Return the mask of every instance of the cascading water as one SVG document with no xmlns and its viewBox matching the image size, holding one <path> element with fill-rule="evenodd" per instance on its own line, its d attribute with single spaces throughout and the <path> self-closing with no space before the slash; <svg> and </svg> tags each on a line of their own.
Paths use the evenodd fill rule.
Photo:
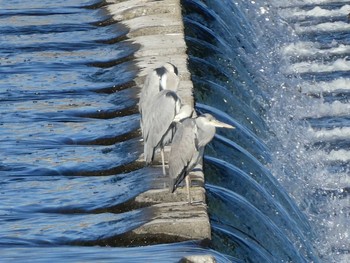
<svg viewBox="0 0 350 263">
<path fill-rule="evenodd" d="M 277 55 L 269 45 L 270 38 L 263 39 L 263 35 L 258 38 L 257 29 L 250 21 L 244 5 L 235 4 L 230 1 L 185 1 L 185 26 L 190 58 L 189 64 L 192 71 L 197 103 L 205 103 L 206 105 L 197 104 L 199 111 L 210 112 L 229 121 L 232 117 L 236 122 L 236 131 L 222 137 L 218 135 L 207 151 L 206 166 L 206 174 L 208 179 L 209 203 L 213 224 L 214 245 L 230 254 L 248 261 L 294 262 L 317 261 L 317 258 L 308 239 L 311 231 L 304 217 L 282 187 L 264 164 L 271 163 L 271 157 L 264 140 L 268 141 L 273 131 L 267 127 L 266 117 L 271 89 L 276 83 L 267 81 L 265 76 L 273 71 Z M 212 180 L 224 188 L 212 185 Z M 274 233 L 273 238 L 266 233 Z M 250 8 L 246 10 L 254 13 Z M 231 249 L 236 246 L 240 249 Z M 226 246 L 221 244 L 226 242 Z"/>
<path fill-rule="evenodd" d="M 321 7 L 317 6 L 317 1 L 291 1 L 262 1 L 234 1 L 186 0 L 184 6 L 186 33 L 197 103 L 199 112 L 209 112 L 237 126 L 236 132 L 229 133 L 222 131 L 208 148 L 205 163 L 209 195 L 209 209 L 213 223 L 214 247 L 249 262 L 319 262 L 349 262 L 349 215 L 347 133 L 348 94 L 346 90 L 348 66 L 345 58 L 347 50 L 345 33 L 348 29 L 347 18 L 350 8 L 340 1 L 322 1 Z M 261 236 L 261 232 L 276 235 Z"/>
<path fill-rule="evenodd" d="M 0 149 L 5 153 L 0 163 L 1 179 L 1 258 L 6 261 L 27 262 L 29 258 L 44 262 L 51 260 L 58 262 L 76 261 L 93 262 L 177 262 L 182 256 L 192 254 L 213 254 L 218 262 L 349 262 L 349 166 L 348 139 L 350 135 L 348 112 L 349 97 L 346 55 L 349 51 L 347 15 L 350 11 L 346 1 L 318 0 L 297 1 L 182 0 L 190 69 L 195 87 L 196 107 L 199 112 L 210 112 L 219 119 L 235 126 L 235 131 L 220 130 L 206 150 L 205 163 L 206 184 L 213 239 L 210 248 L 191 242 L 130 248 L 102 247 L 96 245 L 114 245 L 113 238 L 150 220 L 147 210 L 115 211 L 115 207 L 150 188 L 149 176 L 157 172 L 150 168 L 141 168 L 133 163 L 140 153 L 138 139 L 135 88 L 118 89 L 135 75 L 132 63 L 122 63 L 137 48 L 127 43 L 107 40 L 126 33 L 118 24 L 96 27 L 96 21 L 103 19 L 100 14 L 82 7 L 94 2 L 83 0 L 70 1 L 70 6 L 61 1 L 30 0 L 3 4 L 0 14 L 0 30 L 5 41 L 0 47 L 2 58 L 0 81 L 1 132 Z"/>
<path fill-rule="evenodd" d="M 303 190 L 301 197 L 308 202 L 304 203 L 306 212 L 314 224 L 318 239 L 316 243 L 321 255 L 325 262 L 350 262 L 350 238 L 349 227 L 350 223 L 349 164 L 348 144 L 349 138 L 348 127 L 349 103 L 349 64 L 347 59 L 349 43 L 349 18 L 350 6 L 348 1 L 333 1 L 294 1 L 286 3 L 280 2 L 282 9 L 281 15 L 292 26 L 297 38 L 294 42 L 287 44 L 281 54 L 288 59 L 289 63 L 285 69 L 286 75 L 291 72 L 296 73 L 300 76 L 300 88 L 302 93 L 308 95 L 312 99 L 296 103 L 297 108 L 296 113 L 299 120 L 305 121 L 308 125 L 305 130 L 307 149 L 307 160 L 302 153 L 299 158 L 304 160 L 298 161 L 301 165 L 302 171 L 307 170 L 307 174 L 301 173 L 307 181 L 307 186 Z"/>
</svg>

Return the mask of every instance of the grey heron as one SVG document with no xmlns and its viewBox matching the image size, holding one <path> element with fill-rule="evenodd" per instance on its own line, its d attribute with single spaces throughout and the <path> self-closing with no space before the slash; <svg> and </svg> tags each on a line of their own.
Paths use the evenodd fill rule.
<svg viewBox="0 0 350 263">
<path fill-rule="evenodd" d="M 156 94 L 149 108 L 148 114 L 144 116 L 143 128 L 144 144 L 144 158 L 147 165 L 153 161 L 156 150 L 160 149 L 162 161 L 163 174 L 166 174 L 165 168 L 164 151 L 164 147 L 172 141 L 176 123 L 191 116 L 193 111 L 193 109 L 188 105 L 182 105 L 181 100 L 175 92 L 170 90 L 163 90 Z"/>
<path fill-rule="evenodd" d="M 169 175 L 170 179 L 169 184 L 169 190 L 172 194 L 185 178 L 189 204 L 192 202 L 190 192 L 190 181 L 189 174 L 192 170 L 200 161 L 204 152 L 204 148 L 213 138 L 216 132 L 216 127 L 229 128 L 234 128 L 233 126 L 219 121 L 209 114 L 203 114 L 196 118 L 191 118 L 185 119 L 182 123 L 178 125 L 177 129 L 172 141 L 172 145 L 169 160 Z"/>
<path fill-rule="evenodd" d="M 139 102 L 139 111 L 141 115 L 141 119 L 140 124 L 143 137 L 144 135 L 144 130 L 143 125 L 145 117 L 150 112 L 150 108 L 153 103 L 152 101 L 159 92 L 163 90 L 171 90 L 176 92 L 178 88 L 180 81 L 178 75 L 178 70 L 176 66 L 170 63 L 165 63 L 164 65 L 151 71 L 147 76 L 141 91 Z"/>
</svg>

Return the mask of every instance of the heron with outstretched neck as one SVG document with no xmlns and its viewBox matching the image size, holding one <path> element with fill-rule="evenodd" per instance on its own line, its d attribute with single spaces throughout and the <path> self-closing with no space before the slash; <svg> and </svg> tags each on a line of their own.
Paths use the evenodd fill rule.
<svg viewBox="0 0 350 263">
<path fill-rule="evenodd" d="M 169 160 L 169 175 L 170 179 L 169 184 L 169 191 L 173 193 L 184 179 L 186 183 L 188 202 L 191 203 L 190 185 L 191 183 L 189 174 L 195 166 L 200 163 L 203 155 L 205 146 L 212 140 L 216 132 L 217 127 L 234 129 L 234 127 L 228 124 L 219 121 L 209 114 L 203 114 L 196 118 L 188 118 L 178 125 L 177 129 L 172 141 L 172 145 Z"/>
</svg>

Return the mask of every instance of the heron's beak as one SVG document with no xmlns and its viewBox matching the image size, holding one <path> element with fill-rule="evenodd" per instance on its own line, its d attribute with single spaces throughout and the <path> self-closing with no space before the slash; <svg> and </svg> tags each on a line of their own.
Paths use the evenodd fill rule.
<svg viewBox="0 0 350 263">
<path fill-rule="evenodd" d="M 211 122 L 215 127 L 224 128 L 235 129 L 235 127 L 231 125 L 227 124 L 223 122 L 221 122 L 217 120 L 211 120 Z"/>
</svg>

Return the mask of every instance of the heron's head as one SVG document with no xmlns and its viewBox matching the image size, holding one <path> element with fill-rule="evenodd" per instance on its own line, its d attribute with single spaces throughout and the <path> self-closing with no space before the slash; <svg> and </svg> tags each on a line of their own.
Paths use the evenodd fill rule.
<svg viewBox="0 0 350 263">
<path fill-rule="evenodd" d="M 203 122 L 204 125 L 209 125 L 220 128 L 225 128 L 234 129 L 235 127 L 231 125 L 227 124 L 223 122 L 218 121 L 217 119 L 210 114 L 206 113 L 198 117 L 199 120 Z"/>
<path fill-rule="evenodd" d="M 159 74 L 160 80 L 160 90 L 164 90 L 166 89 L 170 90 L 177 91 L 180 81 L 178 74 L 178 72 L 177 67 L 170 63 L 166 63 L 161 67 L 162 69 Z"/>
<path fill-rule="evenodd" d="M 178 75 L 178 68 L 173 64 L 169 62 L 165 63 L 163 66 L 168 72 L 173 73 L 177 75 Z"/>
</svg>

